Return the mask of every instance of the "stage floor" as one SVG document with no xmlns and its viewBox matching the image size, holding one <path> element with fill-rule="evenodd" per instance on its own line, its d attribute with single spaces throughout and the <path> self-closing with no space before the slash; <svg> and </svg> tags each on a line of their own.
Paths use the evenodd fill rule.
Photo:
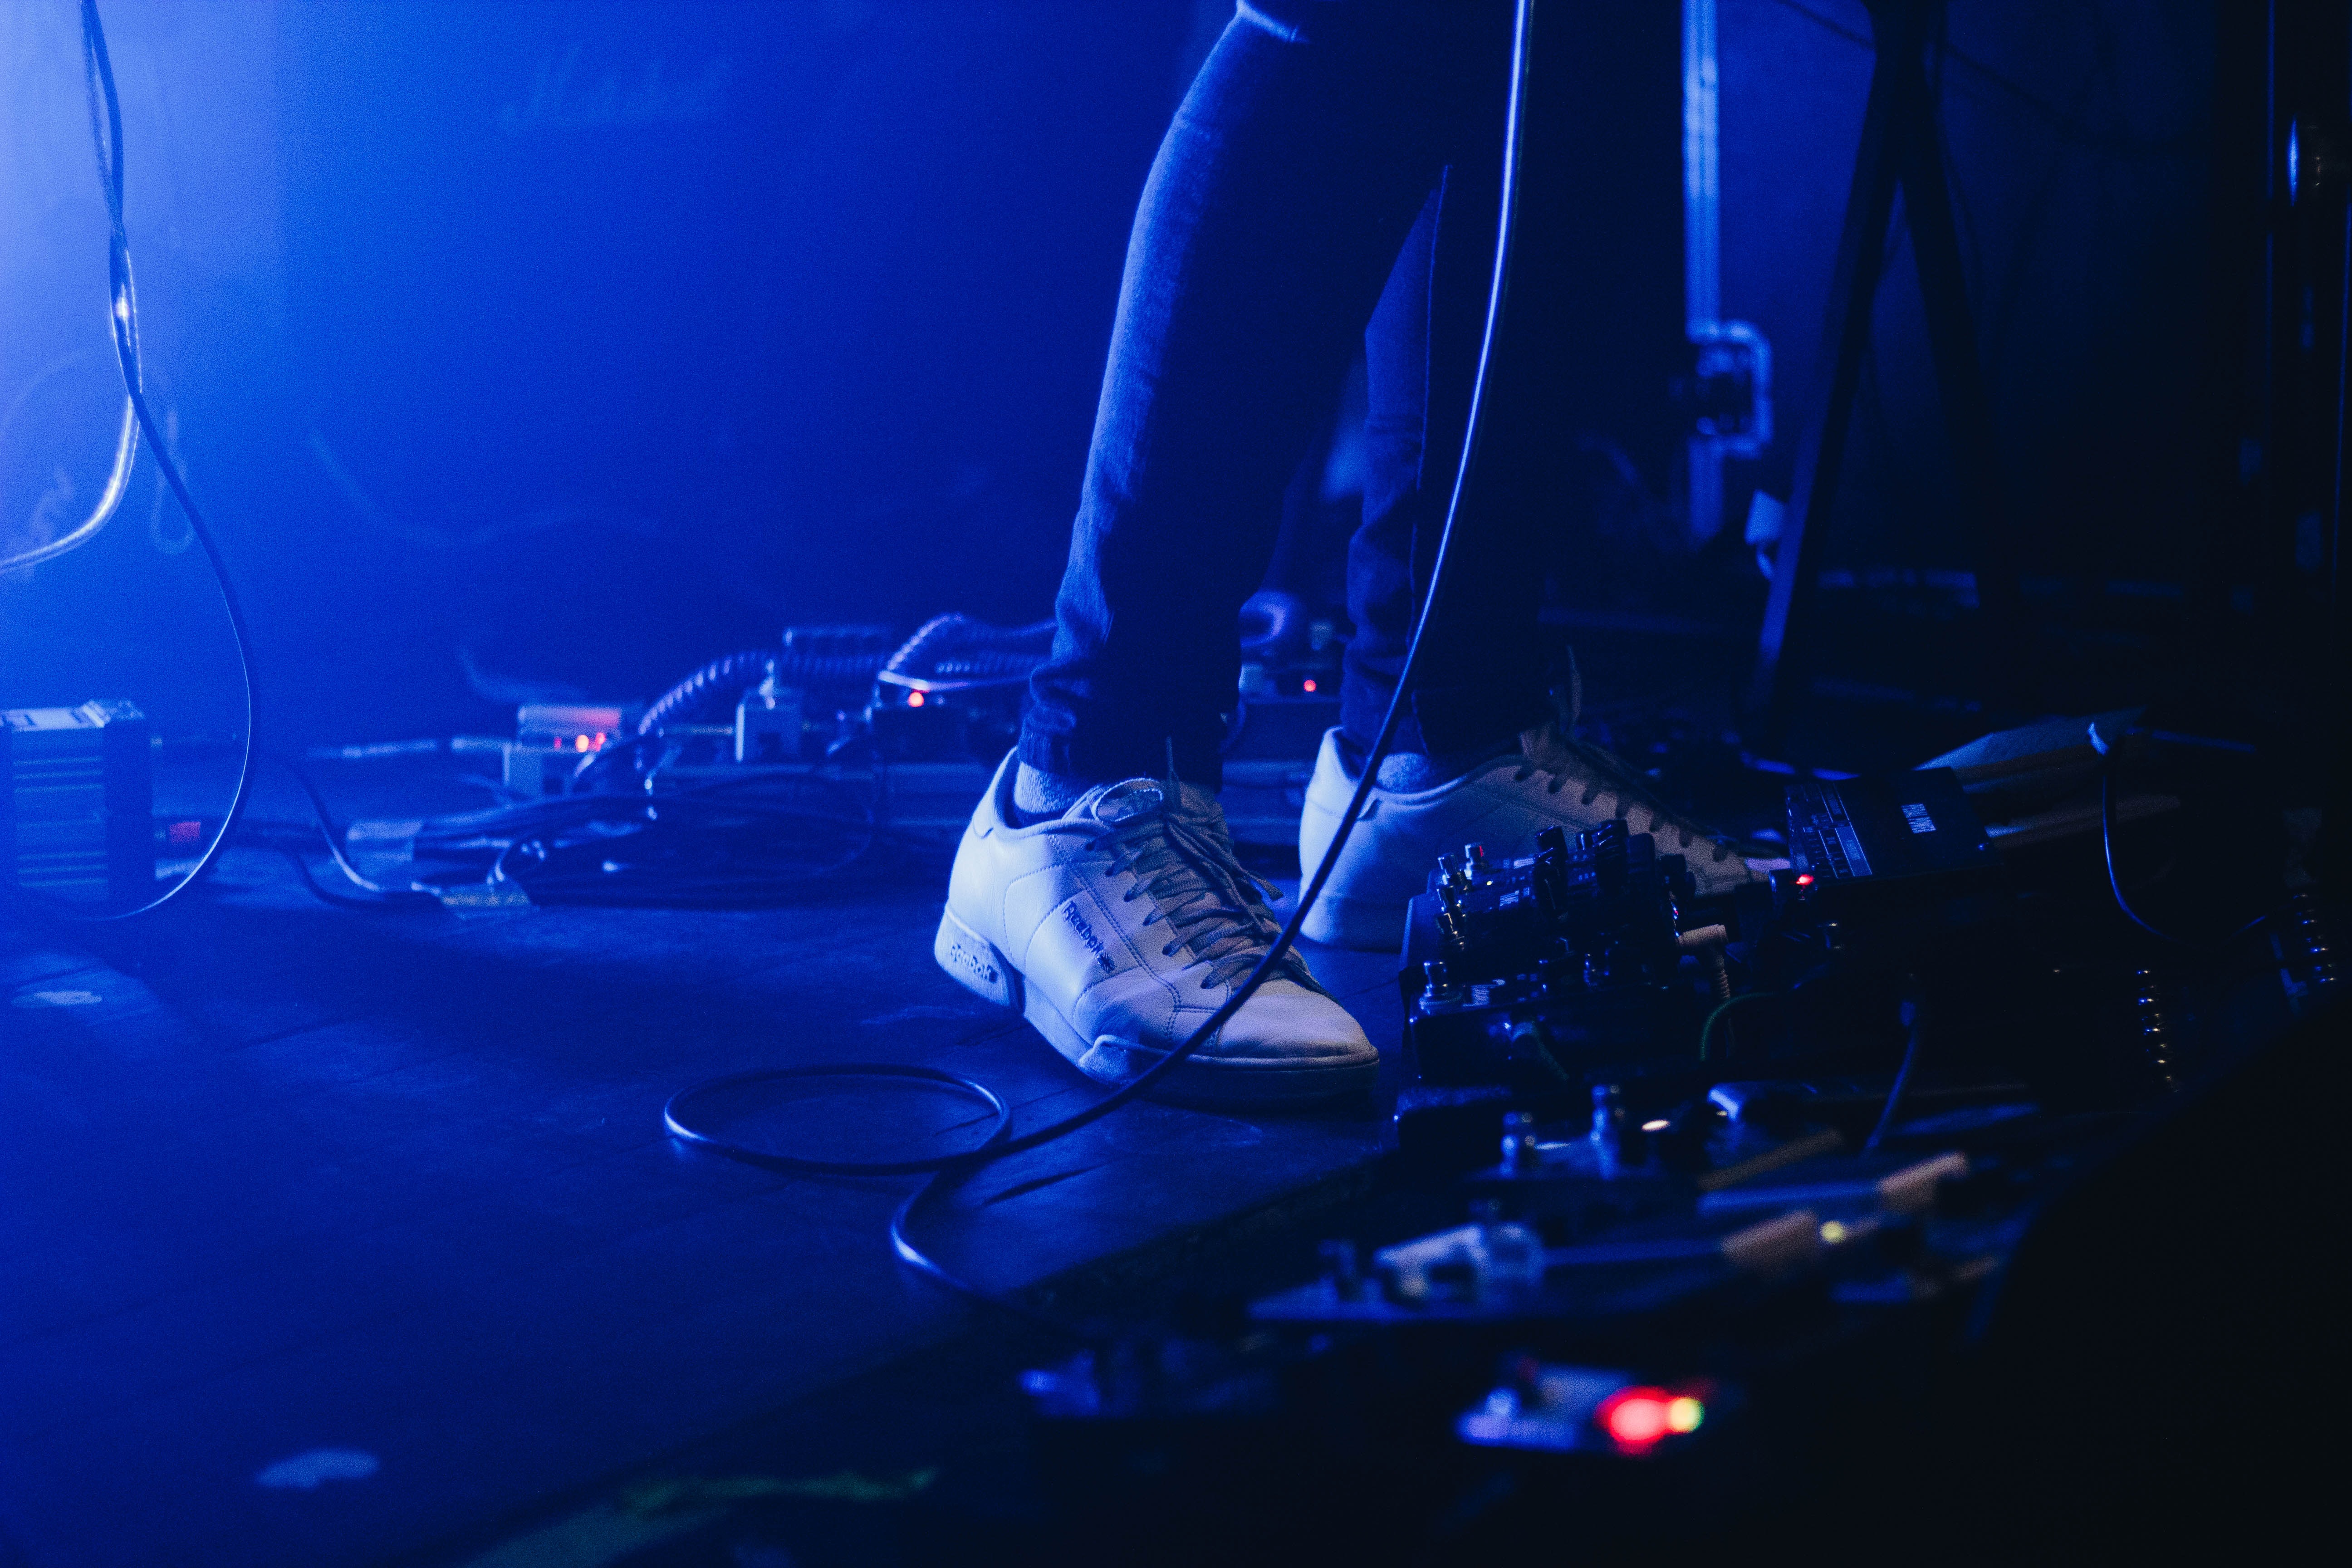
<svg viewBox="0 0 2352 1568">
<path fill-rule="evenodd" d="M 0 1316 L 0 1559 L 40 1568 L 137 1563 L 306 1568 L 403 1561 L 584 1564 L 614 1561 L 646 1525 L 596 1500 L 707 1446 L 861 1381 L 919 1455 L 924 1356 L 982 1366 L 1011 1330 L 901 1270 L 886 1243 L 887 1218 L 911 1182 L 783 1177 L 684 1151 L 662 1132 L 665 1098 L 694 1079 L 748 1068 L 847 1059 L 938 1064 L 990 1082 L 1033 1127 L 1100 1094 L 1022 1024 L 961 992 L 929 960 L 945 853 L 920 849 L 876 858 L 790 908 L 742 912 L 509 908 L 463 914 L 329 909 L 308 896 L 282 859 L 240 848 L 186 905 L 122 928 L 8 929 L 0 953 L 0 1252 L 9 1259 Z M 1284 1219 L 1360 1191 L 1383 1145 L 1400 1019 L 1391 958 L 1314 951 L 1312 960 L 1389 1057 L 1381 1093 L 1326 1113 L 1245 1117 L 1143 1104 L 986 1172 L 933 1232 L 937 1255 L 987 1288 L 1045 1301 L 1127 1287 L 1190 1258 L 1247 1215 Z M 742 1127 L 856 1157 L 968 1137 L 971 1108 L 945 1099 L 851 1085 L 851 1092 L 778 1106 Z M 339 812 L 383 811 L 400 781 L 346 769 L 325 777 Z M 270 790 L 257 815 L 297 820 L 291 791 Z M 833 1472 L 820 1436 L 795 1448 L 816 1474 Z"/>
</svg>

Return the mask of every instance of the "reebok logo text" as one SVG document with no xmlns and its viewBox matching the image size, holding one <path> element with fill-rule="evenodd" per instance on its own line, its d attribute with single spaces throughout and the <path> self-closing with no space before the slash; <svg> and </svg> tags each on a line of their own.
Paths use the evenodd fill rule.
<svg viewBox="0 0 2352 1568">
<path fill-rule="evenodd" d="M 1062 914 L 1066 923 L 1070 925 L 1080 940 L 1094 954 L 1102 970 L 1107 973 L 1115 973 L 1116 963 L 1104 944 L 1075 903 L 1063 905 Z"/>
</svg>

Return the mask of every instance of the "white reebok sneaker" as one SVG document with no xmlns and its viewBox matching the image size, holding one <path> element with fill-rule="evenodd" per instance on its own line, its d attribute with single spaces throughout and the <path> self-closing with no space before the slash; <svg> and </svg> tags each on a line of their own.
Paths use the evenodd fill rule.
<svg viewBox="0 0 2352 1568">
<path fill-rule="evenodd" d="M 1374 790 L 1302 932 L 1318 942 L 1358 949 L 1401 949 L 1409 899 L 1423 893 L 1439 855 L 1478 842 L 1499 858 L 1532 854 L 1538 831 L 1557 825 L 1572 836 L 1613 819 L 1624 819 L 1631 832 L 1653 834 L 1660 854 L 1684 854 L 1701 897 L 1762 878 L 1734 847 L 1657 804 L 1628 771 L 1605 754 L 1561 738 L 1555 728 L 1534 741 L 1534 754 L 1501 755 L 1460 777 L 1421 792 Z M 1310 878 L 1330 843 L 1359 780 L 1342 753 L 1339 730 L 1326 734 L 1304 801 L 1300 832 L 1302 875 Z"/>
<path fill-rule="evenodd" d="M 1092 788 L 1059 817 L 1014 827 L 1008 814 L 1017 762 L 1008 757 L 960 844 L 934 955 L 949 974 L 990 1002 L 1019 1009 L 1059 1053 L 1096 1080 L 1122 1085 L 1156 1063 L 1209 1018 L 1255 967 L 1280 931 L 1256 881 L 1237 863 L 1220 806 L 1205 791 L 1139 777 Z M 1218 1032 L 1161 1080 L 1171 1099 L 1293 1103 L 1360 1092 L 1372 1084 L 1380 1057 L 1354 1019 L 1325 992 L 1294 952 Z"/>
</svg>

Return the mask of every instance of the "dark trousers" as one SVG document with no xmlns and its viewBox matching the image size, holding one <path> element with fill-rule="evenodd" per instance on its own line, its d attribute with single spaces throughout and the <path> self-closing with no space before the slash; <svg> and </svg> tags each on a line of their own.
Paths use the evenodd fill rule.
<svg viewBox="0 0 2352 1568">
<path fill-rule="evenodd" d="M 1360 746 L 1373 740 L 1392 692 L 1453 487 L 1493 258 L 1508 59 L 1509 7 L 1500 0 L 1244 0 L 1180 106 L 1150 175 L 1134 226 L 1049 661 L 1036 674 L 1020 756 L 1044 771 L 1097 780 L 1165 773 L 1213 787 L 1239 674 L 1238 613 L 1268 568 L 1286 484 L 1331 411 L 1360 334 L 1367 360 L 1369 469 L 1362 525 L 1349 547 L 1349 610 L 1356 629 L 1345 659 L 1341 721 Z M 1538 625 L 1541 577 L 1493 514 L 1465 516 L 1396 748 L 1444 753 L 1503 743 L 1549 711 Z"/>
</svg>

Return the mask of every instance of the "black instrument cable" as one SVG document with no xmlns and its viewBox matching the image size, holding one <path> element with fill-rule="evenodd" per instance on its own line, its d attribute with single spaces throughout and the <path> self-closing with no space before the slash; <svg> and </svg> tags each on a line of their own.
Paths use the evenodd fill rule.
<svg viewBox="0 0 2352 1568">
<path fill-rule="evenodd" d="M 138 332 L 135 294 L 125 217 L 123 147 L 120 102 L 96 0 L 80 0 L 80 18 L 91 131 L 109 219 L 109 310 L 111 340 L 131 407 L 163 479 L 184 512 L 211 568 L 231 630 L 238 664 L 247 718 L 238 773 L 230 803 L 217 831 L 192 867 L 164 891 L 130 909 L 101 914 L 51 908 L 53 900 L 42 901 L 59 919 L 77 924 L 124 921 L 162 909 L 211 872 L 247 811 L 257 767 L 256 689 L 249 635 L 242 609 L 215 534 L 191 493 L 145 398 Z"/>
<path fill-rule="evenodd" d="M 323 901 L 341 907 L 440 909 L 443 901 L 436 892 L 419 886 L 389 888 L 364 875 L 349 857 L 345 831 L 334 822 L 324 797 L 307 771 L 290 757 L 272 752 L 265 755 L 294 778 L 308 800 L 317 827 L 333 862 L 344 878 L 368 896 L 357 897 L 331 890 L 317 880 L 299 851 L 288 845 L 278 847 L 295 866 L 309 890 Z"/>
<path fill-rule="evenodd" d="M 2120 745 L 2128 735 L 2143 731 L 2129 730 L 2113 738 L 2102 733 L 2095 720 L 2088 727 L 2089 742 L 2100 757 L 2100 822 L 2103 859 L 2112 898 L 2118 910 L 2137 928 L 2168 944 L 2178 947 L 2222 946 L 2258 929 L 2271 918 L 2269 910 L 2229 931 L 2200 939 L 2182 936 L 2154 924 L 2136 910 L 2123 887 L 2116 864 L 2116 848 L 2118 823 L 2115 782 Z"/>
<path fill-rule="evenodd" d="M 845 1063 L 753 1070 L 709 1079 L 679 1090 L 664 1105 L 663 1124 L 680 1142 L 755 1167 L 798 1175 L 929 1175 L 929 1179 L 898 1206 L 887 1227 L 892 1248 L 905 1265 L 956 1293 L 1072 1338 L 1091 1336 L 966 1281 L 929 1257 L 914 1240 L 915 1220 L 990 1163 L 1068 1136 L 1143 1095 L 1223 1028 L 1292 952 L 1306 915 L 1318 900 L 1368 800 L 1407 707 L 1425 636 L 1442 595 L 1461 511 L 1482 430 L 1491 362 L 1505 303 L 1517 201 L 1527 71 L 1531 42 L 1533 0 L 1515 0 L 1496 250 L 1462 446 L 1425 593 L 1383 720 L 1332 842 L 1303 888 L 1291 914 L 1263 958 L 1222 1005 L 1179 1047 L 1129 1083 L 1062 1120 L 1022 1134 L 1012 1133 L 1010 1111 L 998 1095 L 975 1079 L 940 1069 L 881 1063 Z M 704 1095 L 764 1083 L 843 1077 L 901 1078 L 941 1084 L 992 1108 L 994 1122 L 979 1146 L 958 1154 L 898 1161 L 820 1161 L 746 1146 L 695 1127 L 688 1108 Z"/>
<path fill-rule="evenodd" d="M 1881 1111 L 1861 1150 L 1865 1153 L 1876 1151 L 1895 1129 L 1923 1054 L 1923 1040 L 1927 1028 L 1926 1008 L 1916 997 L 1906 1001 L 1903 1015 L 1906 1031 L 1906 1047 Z"/>
</svg>

